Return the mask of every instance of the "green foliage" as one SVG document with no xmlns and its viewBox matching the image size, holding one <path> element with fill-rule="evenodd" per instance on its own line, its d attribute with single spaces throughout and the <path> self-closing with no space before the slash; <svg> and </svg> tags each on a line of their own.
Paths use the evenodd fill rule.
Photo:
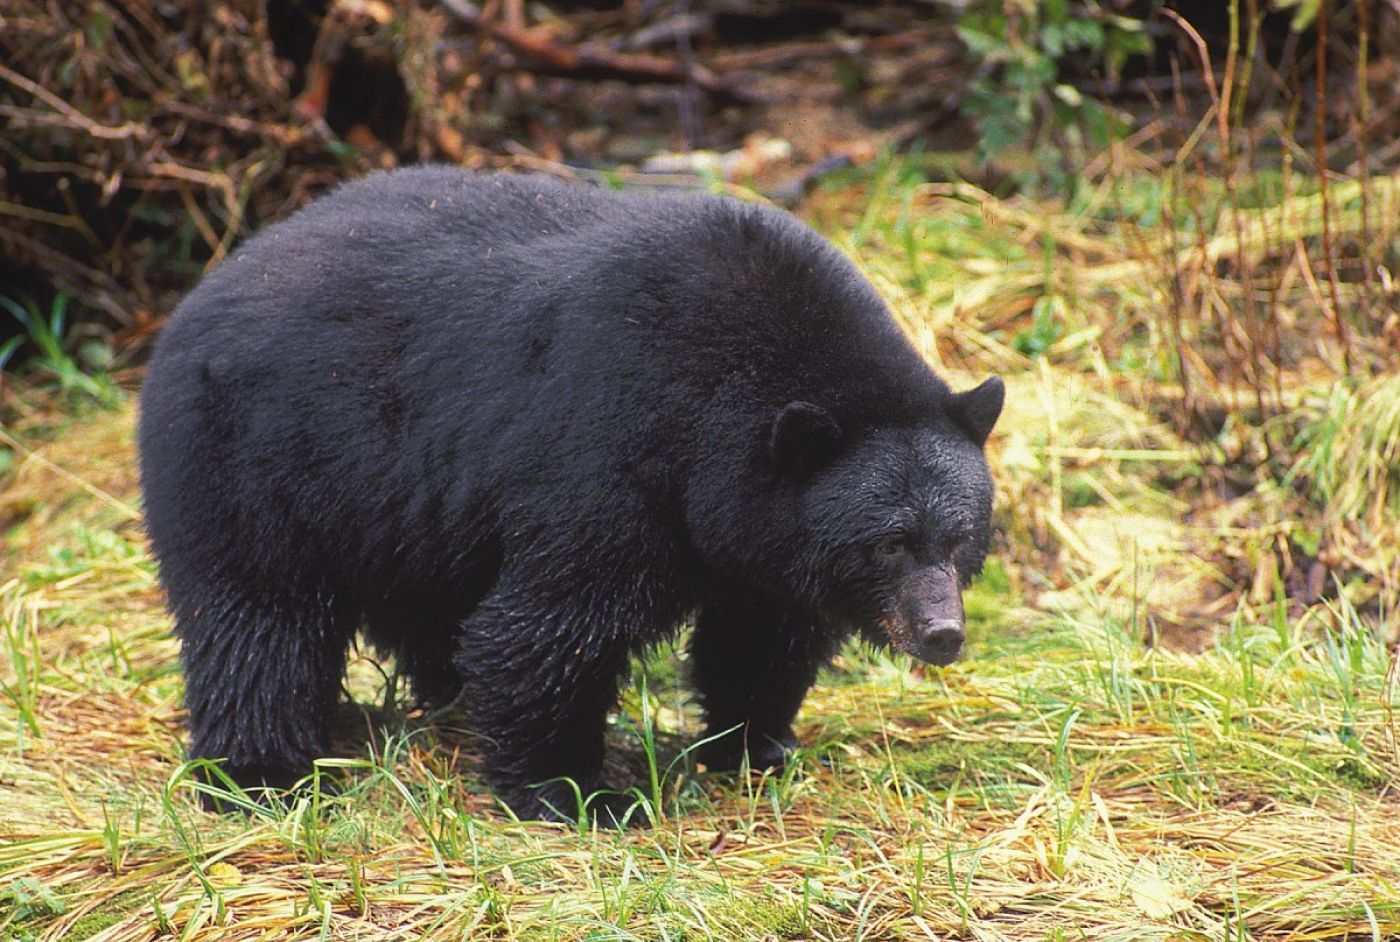
<svg viewBox="0 0 1400 942">
<path fill-rule="evenodd" d="M 4 903 L 6 907 L 13 907 L 14 916 L 21 921 L 39 917 L 62 915 L 66 910 L 66 906 L 53 890 L 35 878 L 26 876 L 13 880 L 8 887 L 0 890 L 0 903 Z"/>
<path fill-rule="evenodd" d="M 1017 144 L 1032 148 L 1053 143 L 1072 150 L 1101 149 L 1122 132 L 1123 124 L 1099 102 L 1086 97 L 1064 78 L 1064 63 L 1071 58 L 1102 70 L 1114 81 L 1128 57 L 1150 53 L 1152 44 L 1141 20 L 1106 12 L 1095 2 L 1071 11 L 1067 0 L 1004 2 L 1000 0 L 974 0 L 958 23 L 958 34 L 972 55 L 981 62 L 982 80 L 972 84 L 962 109 L 977 127 L 982 158 L 989 158 Z"/>
<path fill-rule="evenodd" d="M 1063 325 L 1056 316 L 1056 307 L 1054 295 L 1046 295 L 1037 299 L 1034 305 L 1032 324 L 1014 337 L 1011 346 L 1018 352 L 1029 357 L 1038 357 L 1050 349 L 1064 334 Z"/>
<path fill-rule="evenodd" d="M 52 584 L 100 570 L 117 571 L 139 575 L 148 584 L 154 579 L 154 567 L 142 548 L 113 530 L 92 527 L 75 523 L 71 529 L 71 541 L 48 547 L 47 560 L 23 568 L 22 577 L 26 585 L 33 587 Z"/>
<path fill-rule="evenodd" d="M 1327 391 L 1309 398 L 1301 412 L 1305 420 L 1292 441 L 1293 463 L 1284 482 L 1302 488 L 1318 505 L 1327 509 L 1332 516 L 1347 519 L 1370 517 L 1376 521 L 1400 511 L 1400 377 L 1384 376 L 1358 387 L 1351 380 L 1338 380 Z"/>
<path fill-rule="evenodd" d="M 7 296 L 0 296 L 0 304 L 24 329 L 25 335 L 12 338 L 0 347 L 0 369 L 4 368 L 26 338 L 36 349 L 36 354 L 29 362 L 29 366 L 52 375 L 65 395 L 77 394 L 109 408 L 120 399 L 117 388 L 103 371 L 111 366 L 111 354 L 106 345 L 96 340 L 78 342 L 66 332 L 69 296 L 60 291 L 55 298 L 46 317 L 32 299 L 23 304 Z"/>
<path fill-rule="evenodd" d="M 1290 21 L 1290 28 L 1295 32 L 1300 32 L 1310 27 L 1316 19 L 1319 11 L 1320 0 L 1272 0 L 1271 6 L 1281 10 L 1292 10 L 1292 17 Z"/>
<path fill-rule="evenodd" d="M 652 827 L 625 832 L 514 822 L 488 795 L 459 709 L 420 716 L 400 701 L 388 670 L 353 665 L 347 686 L 366 718 L 350 718 L 312 778 L 336 785 L 258 801 L 202 763 L 180 763 L 178 655 L 145 546 L 126 522 L 113 529 L 91 486 L 102 456 L 130 447 L 133 403 L 116 412 L 56 423 L 50 411 L 13 430 L 70 475 L 22 475 L 5 498 L 33 506 L 0 609 L 0 737 L 8 750 L 0 812 L 0 938 L 350 937 L 375 933 L 414 938 L 645 939 L 1000 937 L 1016 939 L 1208 937 L 1396 937 L 1396 847 L 1393 640 L 1392 566 L 1363 571 L 1350 561 L 1392 540 L 1400 496 L 1400 379 L 1392 368 L 1332 377 L 1315 363 L 1281 374 L 1290 396 L 1278 415 L 1235 405 L 1215 439 L 1241 442 L 1230 458 L 1187 447 L 1156 412 L 1178 409 L 1166 310 L 1173 265 L 1205 245 L 1227 301 L 1243 256 L 1293 259 L 1300 237 L 1316 245 L 1315 184 L 1270 173 L 1180 191 L 1155 171 L 1047 199 L 996 197 L 935 170 L 930 157 L 882 160 L 823 181 L 817 208 L 890 299 L 914 339 L 945 360 L 960 386 L 996 370 L 1012 389 L 991 450 L 1000 495 L 996 552 L 964 595 L 969 656 L 948 668 L 915 667 L 906 656 L 853 644 L 840 653 L 797 717 L 802 748 L 782 772 L 706 774 L 686 760 L 704 722 L 688 682 L 683 643 L 656 651 L 635 668 L 610 733 L 608 775 Z M 1280 325 L 1299 360 L 1327 337 L 1321 314 L 1302 284 L 1283 294 Z M 1305 603 L 1284 577 L 1277 545 L 1307 561 L 1337 553 L 1323 601 Z M 1369 231 L 1340 181 L 1331 190 L 1340 245 Z M 199 791 L 217 794 L 242 814 L 208 816 L 192 800 Z M 1191 635 L 1173 631 L 1173 606 L 1194 596 L 1184 615 L 1207 623 Z M 118 500 L 134 499 L 135 478 L 102 479 Z M 1245 435 L 1257 427 L 1271 432 L 1272 452 Z M 1207 354 L 1215 334 L 1199 331 L 1187 339 Z M 1274 572 L 1253 592 L 1249 572 Z M 1153 597 L 1154 583 L 1186 590 Z"/>
</svg>

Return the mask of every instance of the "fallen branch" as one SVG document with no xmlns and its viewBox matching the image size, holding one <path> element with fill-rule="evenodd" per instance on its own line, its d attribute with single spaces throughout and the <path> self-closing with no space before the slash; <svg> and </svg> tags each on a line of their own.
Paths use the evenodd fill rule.
<svg viewBox="0 0 1400 942">
<path fill-rule="evenodd" d="M 874 52 L 895 52 L 941 43 L 947 51 L 936 64 L 952 63 L 958 58 L 959 48 L 954 31 L 948 28 L 920 26 L 900 32 L 866 37 L 848 37 L 787 42 L 774 46 L 722 51 L 711 58 L 711 64 L 721 72 L 785 67 L 795 61 L 844 55 L 856 58 Z"/>
<path fill-rule="evenodd" d="M 753 96 L 743 92 L 702 66 L 686 66 L 669 59 L 648 54 L 620 53 L 594 46 L 562 46 L 541 35 L 538 31 L 518 27 L 488 19 L 469 0 L 443 0 L 443 5 L 462 21 L 502 42 L 516 52 L 536 61 L 545 73 L 587 79 L 618 79 L 623 81 L 689 85 L 697 87 L 723 99 L 748 102 Z"/>
</svg>

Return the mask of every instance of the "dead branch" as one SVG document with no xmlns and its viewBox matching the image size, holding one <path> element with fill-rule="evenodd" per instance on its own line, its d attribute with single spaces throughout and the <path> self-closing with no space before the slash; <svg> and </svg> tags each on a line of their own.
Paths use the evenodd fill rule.
<svg viewBox="0 0 1400 942">
<path fill-rule="evenodd" d="M 514 51 L 535 61 L 537 70 L 548 74 L 596 80 L 613 79 L 625 81 L 688 85 L 700 88 L 722 99 L 737 101 L 751 101 L 753 96 L 727 82 L 702 65 L 686 66 L 663 57 L 640 53 L 619 53 L 596 46 L 562 46 L 543 36 L 540 32 L 488 19 L 468 0 L 443 0 L 443 5 L 466 24 L 499 40 Z"/>
</svg>

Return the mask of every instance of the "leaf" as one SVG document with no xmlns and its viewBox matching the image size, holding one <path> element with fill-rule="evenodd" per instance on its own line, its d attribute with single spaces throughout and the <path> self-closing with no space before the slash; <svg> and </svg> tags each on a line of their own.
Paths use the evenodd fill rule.
<svg viewBox="0 0 1400 942">
<path fill-rule="evenodd" d="M 1316 18 L 1319 11 L 1319 0 L 1274 0 L 1272 6 L 1280 10 L 1294 9 L 1289 28 L 1294 32 L 1301 32 L 1310 26 Z"/>
<path fill-rule="evenodd" d="M 1145 877 L 1138 880 L 1129 888 L 1134 902 L 1144 914 L 1153 919 L 1167 919 L 1176 914 L 1190 909 L 1194 904 L 1178 886 L 1166 880 L 1153 877 Z"/>
<path fill-rule="evenodd" d="M 211 882 L 222 887 L 240 886 L 244 879 L 238 868 L 228 862 L 217 862 L 209 867 L 207 874 Z"/>
<path fill-rule="evenodd" d="M 1001 61 L 1009 57 L 1008 53 L 1009 47 L 1003 38 L 977 28 L 964 24 L 959 26 L 957 30 L 959 37 L 974 55 L 992 62 Z"/>
<path fill-rule="evenodd" d="M 1092 20 L 1074 20 L 1065 24 L 1063 42 L 1066 49 L 1082 48 L 1097 52 L 1103 49 L 1106 39 L 1106 32 L 1101 24 Z"/>
<path fill-rule="evenodd" d="M 3 370 L 6 364 L 25 339 L 21 334 L 10 338 L 4 344 L 0 344 L 0 370 Z"/>
</svg>

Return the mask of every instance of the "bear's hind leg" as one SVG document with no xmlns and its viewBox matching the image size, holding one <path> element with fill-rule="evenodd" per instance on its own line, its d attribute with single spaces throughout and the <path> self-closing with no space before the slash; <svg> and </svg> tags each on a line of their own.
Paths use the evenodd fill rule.
<svg viewBox="0 0 1400 942">
<path fill-rule="evenodd" d="M 354 614 L 343 609 L 328 591 L 313 589 L 296 592 L 241 587 L 179 593 L 179 602 L 173 603 L 185 677 L 191 757 L 226 760 L 223 771 L 242 787 L 287 788 L 312 770 L 312 761 L 324 753 L 344 670 L 348 640 L 354 626 Z"/>
<path fill-rule="evenodd" d="M 691 642 L 692 678 L 705 709 L 707 742 L 696 751 L 697 759 L 713 771 L 737 769 L 746 755 L 754 769 L 780 767 L 797 744 L 791 725 L 820 668 L 831 659 L 840 641 L 818 630 L 808 616 L 763 604 L 759 600 L 736 594 L 711 602 L 702 609 Z"/>
<path fill-rule="evenodd" d="M 399 673 L 408 680 L 413 702 L 429 707 L 442 707 L 452 702 L 461 692 L 462 680 L 453 662 L 458 621 L 443 613 L 403 604 L 391 604 L 377 607 L 368 614 L 368 637 L 380 653 L 394 653 Z"/>
</svg>

